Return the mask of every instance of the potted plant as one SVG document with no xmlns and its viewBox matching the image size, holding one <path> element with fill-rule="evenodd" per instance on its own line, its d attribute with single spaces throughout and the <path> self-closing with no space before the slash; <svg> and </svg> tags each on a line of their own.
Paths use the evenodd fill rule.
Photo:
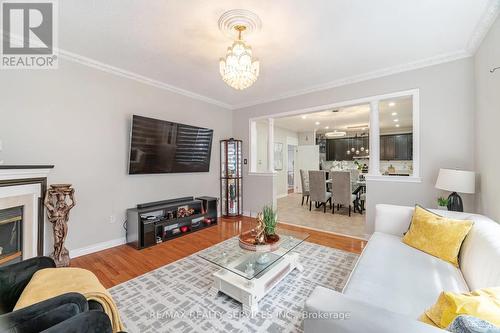
<svg viewBox="0 0 500 333">
<path fill-rule="evenodd" d="M 277 238 L 276 232 L 277 220 L 277 213 L 273 209 L 271 206 L 264 206 L 262 212 L 263 218 L 263 222 L 265 227 L 265 231 L 266 239 L 271 240 L 275 240 L 273 239 Z"/>
<path fill-rule="evenodd" d="M 447 210 L 448 200 L 448 199 L 443 197 L 439 197 L 437 200 L 438 204 L 438 209 L 443 210 Z"/>
</svg>

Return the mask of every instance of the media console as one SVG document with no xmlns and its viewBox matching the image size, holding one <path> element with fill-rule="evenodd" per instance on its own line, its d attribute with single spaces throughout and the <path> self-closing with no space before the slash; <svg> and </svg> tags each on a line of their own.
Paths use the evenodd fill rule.
<svg viewBox="0 0 500 333">
<path fill-rule="evenodd" d="M 217 206 L 217 198 L 211 197 L 204 196 L 196 198 L 190 197 L 186 197 L 156 202 L 142 204 L 138 204 L 136 208 L 127 209 L 126 234 L 128 244 L 138 249 L 146 248 L 156 244 L 164 242 L 217 224 L 218 220 Z"/>
</svg>

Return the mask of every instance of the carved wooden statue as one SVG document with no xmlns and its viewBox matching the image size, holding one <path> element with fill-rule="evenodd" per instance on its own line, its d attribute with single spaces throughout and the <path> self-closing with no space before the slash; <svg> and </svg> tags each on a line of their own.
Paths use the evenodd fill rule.
<svg viewBox="0 0 500 333">
<path fill-rule="evenodd" d="M 64 244 L 68 230 L 69 211 L 75 206 L 76 202 L 74 196 L 74 190 L 71 186 L 71 184 L 55 184 L 50 186 L 46 193 L 44 204 L 47 209 L 48 220 L 53 224 L 54 248 L 54 252 L 50 255 L 55 261 L 57 267 L 64 267 L 69 266 L 70 259 L 68 250 L 65 248 Z"/>
<path fill-rule="evenodd" d="M 265 236 L 266 238 L 265 231 L 265 226 L 263 220 L 263 213 L 261 212 L 257 214 L 256 220 L 257 218 L 257 225 L 255 228 L 256 235 L 255 238 L 255 244 L 265 244 Z"/>
</svg>

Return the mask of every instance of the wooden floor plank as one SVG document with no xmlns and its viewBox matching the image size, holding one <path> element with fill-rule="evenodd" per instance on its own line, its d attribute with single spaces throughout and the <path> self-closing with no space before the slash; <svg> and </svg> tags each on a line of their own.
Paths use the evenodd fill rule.
<svg viewBox="0 0 500 333">
<path fill-rule="evenodd" d="M 245 217 L 238 218 L 220 218 L 219 223 L 215 226 L 165 242 L 143 250 L 137 250 L 127 245 L 122 245 L 98 252 L 72 259 L 71 266 L 84 268 L 94 272 L 106 288 L 113 286 L 185 257 L 230 238 L 254 227 L 256 219 Z M 279 228 L 307 232 L 310 236 L 306 241 L 359 254 L 367 243 L 363 240 L 329 233 L 321 232 L 288 225 L 279 225 Z"/>
</svg>

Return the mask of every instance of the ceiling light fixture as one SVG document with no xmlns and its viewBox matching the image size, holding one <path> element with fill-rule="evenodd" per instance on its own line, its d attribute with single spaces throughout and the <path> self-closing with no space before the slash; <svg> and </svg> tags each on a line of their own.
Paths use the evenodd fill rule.
<svg viewBox="0 0 500 333">
<path fill-rule="evenodd" d="M 237 38 L 227 50 L 225 57 L 220 59 L 219 68 L 223 81 L 231 87 L 237 90 L 243 90 L 253 85 L 259 76 L 260 68 L 259 61 L 253 55 L 252 49 L 242 38 L 242 33 L 249 33 L 260 28 L 261 24 L 260 20 L 257 15 L 249 11 L 236 9 L 229 11 L 223 14 L 219 20 L 219 28 L 227 34 L 232 32 L 237 34 Z"/>
<path fill-rule="evenodd" d="M 398 115 L 398 113 L 396 112 L 392 112 L 391 115 L 394 116 Z"/>
<path fill-rule="evenodd" d="M 394 122 L 399 122 L 399 119 L 393 119 Z"/>
<path fill-rule="evenodd" d="M 342 137 L 346 135 L 346 132 L 342 131 L 340 131 L 334 130 L 333 132 L 329 132 L 325 133 L 325 136 L 329 138 L 338 137 Z"/>
<path fill-rule="evenodd" d="M 367 124 L 365 125 L 360 125 L 350 126 L 346 126 L 346 129 L 351 130 L 364 130 L 369 128 L 369 125 Z"/>
<path fill-rule="evenodd" d="M 393 107 L 397 104 L 394 102 L 389 102 L 388 105 L 389 107 Z"/>
<path fill-rule="evenodd" d="M 397 128 L 401 126 L 398 124 L 396 124 L 395 127 L 397 127 Z"/>
<path fill-rule="evenodd" d="M 325 129 L 329 129 L 329 126 L 325 126 Z"/>
<path fill-rule="evenodd" d="M 308 117 L 306 115 L 302 115 L 301 117 L 302 119 L 306 119 Z"/>
<path fill-rule="evenodd" d="M 320 125 L 320 122 L 316 121 L 315 124 L 315 125 L 319 126 L 317 125 Z"/>
</svg>

